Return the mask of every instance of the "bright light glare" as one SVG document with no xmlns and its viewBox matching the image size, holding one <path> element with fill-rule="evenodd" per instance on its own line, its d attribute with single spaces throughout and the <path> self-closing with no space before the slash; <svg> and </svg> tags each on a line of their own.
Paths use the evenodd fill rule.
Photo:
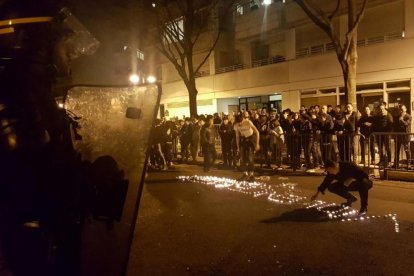
<svg viewBox="0 0 414 276">
<path fill-rule="evenodd" d="M 129 78 L 129 81 L 133 84 L 138 84 L 139 82 L 139 76 L 135 74 L 131 74 Z"/>
<path fill-rule="evenodd" d="M 150 83 L 155 83 L 156 82 L 156 78 L 155 77 L 150 75 L 150 76 L 147 77 L 147 82 Z"/>
<path fill-rule="evenodd" d="M 152 7 L 155 8 L 156 6 L 156 4 L 154 3 L 152 3 Z"/>
<path fill-rule="evenodd" d="M 263 3 L 265 5 L 270 5 L 271 4 L 271 0 L 264 0 Z"/>
</svg>

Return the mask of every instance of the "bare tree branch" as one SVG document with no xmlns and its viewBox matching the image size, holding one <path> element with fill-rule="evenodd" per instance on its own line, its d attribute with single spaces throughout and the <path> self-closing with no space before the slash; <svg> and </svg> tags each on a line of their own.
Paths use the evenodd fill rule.
<svg viewBox="0 0 414 276">
<path fill-rule="evenodd" d="M 331 40 L 334 46 L 338 58 L 342 58 L 344 52 L 339 39 L 338 35 L 335 34 L 333 24 L 332 22 L 333 18 L 329 18 L 325 15 L 321 9 L 308 3 L 306 0 L 294 0 L 299 5 L 312 21 L 326 33 Z M 340 0 L 337 3 L 337 10 Z M 320 19 L 323 18 L 324 20 Z M 333 12 L 336 13 L 336 11 Z"/>
<path fill-rule="evenodd" d="M 190 99 L 190 111 L 191 115 L 195 115 L 197 107 L 194 99 L 198 93 L 195 80 L 197 74 L 208 60 L 217 44 L 221 36 L 221 30 L 213 26 L 213 31 L 206 29 L 211 22 L 208 19 L 213 16 L 216 9 L 222 8 L 221 4 L 229 4 L 228 7 L 233 7 L 235 0 L 161 0 L 152 11 L 156 14 L 158 34 L 157 41 L 159 42 L 157 48 L 173 65 L 184 82 L 189 93 Z M 198 44 L 204 47 L 202 59 L 200 63 L 194 65 L 194 47 Z M 212 34 L 211 40 L 208 46 L 201 43 L 200 39 L 209 33 Z M 228 8 L 227 12 L 232 9 Z"/>
<path fill-rule="evenodd" d="M 332 20 L 336 15 L 339 10 L 341 2 L 341 0 L 337 0 L 337 4 L 335 10 L 328 16 L 329 20 Z"/>
<path fill-rule="evenodd" d="M 359 11 L 357 16 L 355 16 L 355 6 L 357 2 L 356 0 L 348 0 L 348 30 L 345 36 L 344 46 L 341 45 L 338 33 L 334 30 L 333 21 L 334 17 L 338 14 L 341 5 L 340 0 L 337 0 L 335 10 L 329 15 L 325 15 L 321 9 L 312 5 L 305 0 L 294 0 L 315 24 L 328 34 L 329 37 L 334 45 L 339 63 L 342 69 L 344 79 L 345 93 L 348 101 L 356 104 L 356 75 L 357 53 L 356 40 L 357 28 L 361 21 L 365 11 L 368 0 L 364 0 L 361 8 Z"/>
<path fill-rule="evenodd" d="M 369 0 L 364 0 L 362 7 L 357 16 L 355 20 L 352 24 L 352 26 L 348 31 L 346 35 L 346 39 L 343 49 L 344 47 L 344 52 L 343 59 L 345 60 L 347 58 L 351 44 L 353 38 L 356 32 L 357 28 L 363 17 L 366 7 L 367 1 Z"/>
<path fill-rule="evenodd" d="M 352 28 L 351 29 L 348 33 L 354 33 L 356 31 L 357 27 L 361 21 L 364 15 L 366 8 L 366 7 L 368 0 L 364 0 L 363 4 L 360 11 L 359 12 L 356 19 L 353 24 Z"/>
<path fill-rule="evenodd" d="M 213 44 L 210 48 L 208 52 L 204 58 L 200 63 L 196 69 L 195 69 L 194 73 L 197 74 L 202 66 L 205 64 L 208 59 L 215 48 L 219 40 L 220 36 L 220 32 L 219 32 Z"/>
<path fill-rule="evenodd" d="M 316 10 L 315 11 L 315 7 L 309 5 L 309 3 L 305 0 L 294 0 L 303 10 L 313 22 L 329 35 L 331 31 L 330 26 L 325 22 L 318 17 L 317 14 L 319 15 L 321 13 Z"/>
</svg>

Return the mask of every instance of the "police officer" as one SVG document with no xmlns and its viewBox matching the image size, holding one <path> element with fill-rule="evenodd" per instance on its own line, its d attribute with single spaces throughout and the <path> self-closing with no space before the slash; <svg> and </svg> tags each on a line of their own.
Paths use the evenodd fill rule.
<svg viewBox="0 0 414 276">
<path fill-rule="evenodd" d="M 56 78 L 70 75 L 70 61 L 88 47 L 79 47 L 75 42 L 75 31 L 66 24 L 71 15 L 68 10 L 48 5 L 48 1 L 6 0 L 0 2 L 0 82 L 1 86 L 0 99 L 0 164 L 1 168 L 0 191 L 0 244 L 9 269 L 13 275 L 75 275 L 78 269 L 76 258 L 80 243 L 77 207 L 74 197 L 78 174 L 78 161 L 67 134 L 68 126 L 65 111 L 58 108 L 52 89 Z"/>
</svg>

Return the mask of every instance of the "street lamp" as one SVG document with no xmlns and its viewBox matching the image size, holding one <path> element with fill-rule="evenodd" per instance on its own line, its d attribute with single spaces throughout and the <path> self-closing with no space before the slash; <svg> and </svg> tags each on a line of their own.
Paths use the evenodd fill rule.
<svg viewBox="0 0 414 276">
<path fill-rule="evenodd" d="M 138 84 L 140 79 L 138 75 L 136 74 L 131 74 L 129 77 L 129 81 L 134 85 Z"/>
<path fill-rule="evenodd" d="M 147 77 L 147 82 L 150 83 L 155 83 L 156 82 L 156 78 L 153 76 L 151 75 Z"/>
</svg>

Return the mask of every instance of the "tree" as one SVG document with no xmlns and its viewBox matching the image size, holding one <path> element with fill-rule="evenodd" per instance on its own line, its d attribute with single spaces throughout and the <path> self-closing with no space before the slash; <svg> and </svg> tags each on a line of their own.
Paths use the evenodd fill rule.
<svg viewBox="0 0 414 276">
<path fill-rule="evenodd" d="M 189 97 L 190 116 L 195 117 L 197 114 L 197 97 L 198 91 L 196 85 L 196 77 L 200 72 L 200 70 L 209 58 L 218 42 L 223 29 L 220 23 L 226 14 L 230 11 L 234 1 L 225 1 L 215 0 L 211 1 L 201 0 L 165 0 L 161 1 L 156 1 L 150 10 L 156 19 L 155 25 L 157 30 L 155 37 L 158 49 L 174 66 L 184 83 L 188 91 Z M 206 44 L 203 53 L 201 61 L 196 63 L 194 60 L 194 55 L 202 43 Z M 207 44 L 206 37 L 209 37 Z"/>
<path fill-rule="evenodd" d="M 329 37 L 334 46 L 339 63 L 340 63 L 343 74 L 346 98 L 348 103 L 352 103 L 356 107 L 356 73 L 358 56 L 357 53 L 357 32 L 358 26 L 362 19 L 365 11 L 368 0 L 363 0 L 358 12 L 357 10 L 357 6 L 361 1 L 355 0 L 345 0 L 347 3 L 348 29 L 342 45 L 338 31 L 334 30 L 333 20 L 340 10 L 342 2 L 341 0 L 336 0 L 335 7 L 332 12 L 327 12 L 310 0 L 293 0 L 299 5 L 312 21 L 326 33 Z"/>
</svg>

